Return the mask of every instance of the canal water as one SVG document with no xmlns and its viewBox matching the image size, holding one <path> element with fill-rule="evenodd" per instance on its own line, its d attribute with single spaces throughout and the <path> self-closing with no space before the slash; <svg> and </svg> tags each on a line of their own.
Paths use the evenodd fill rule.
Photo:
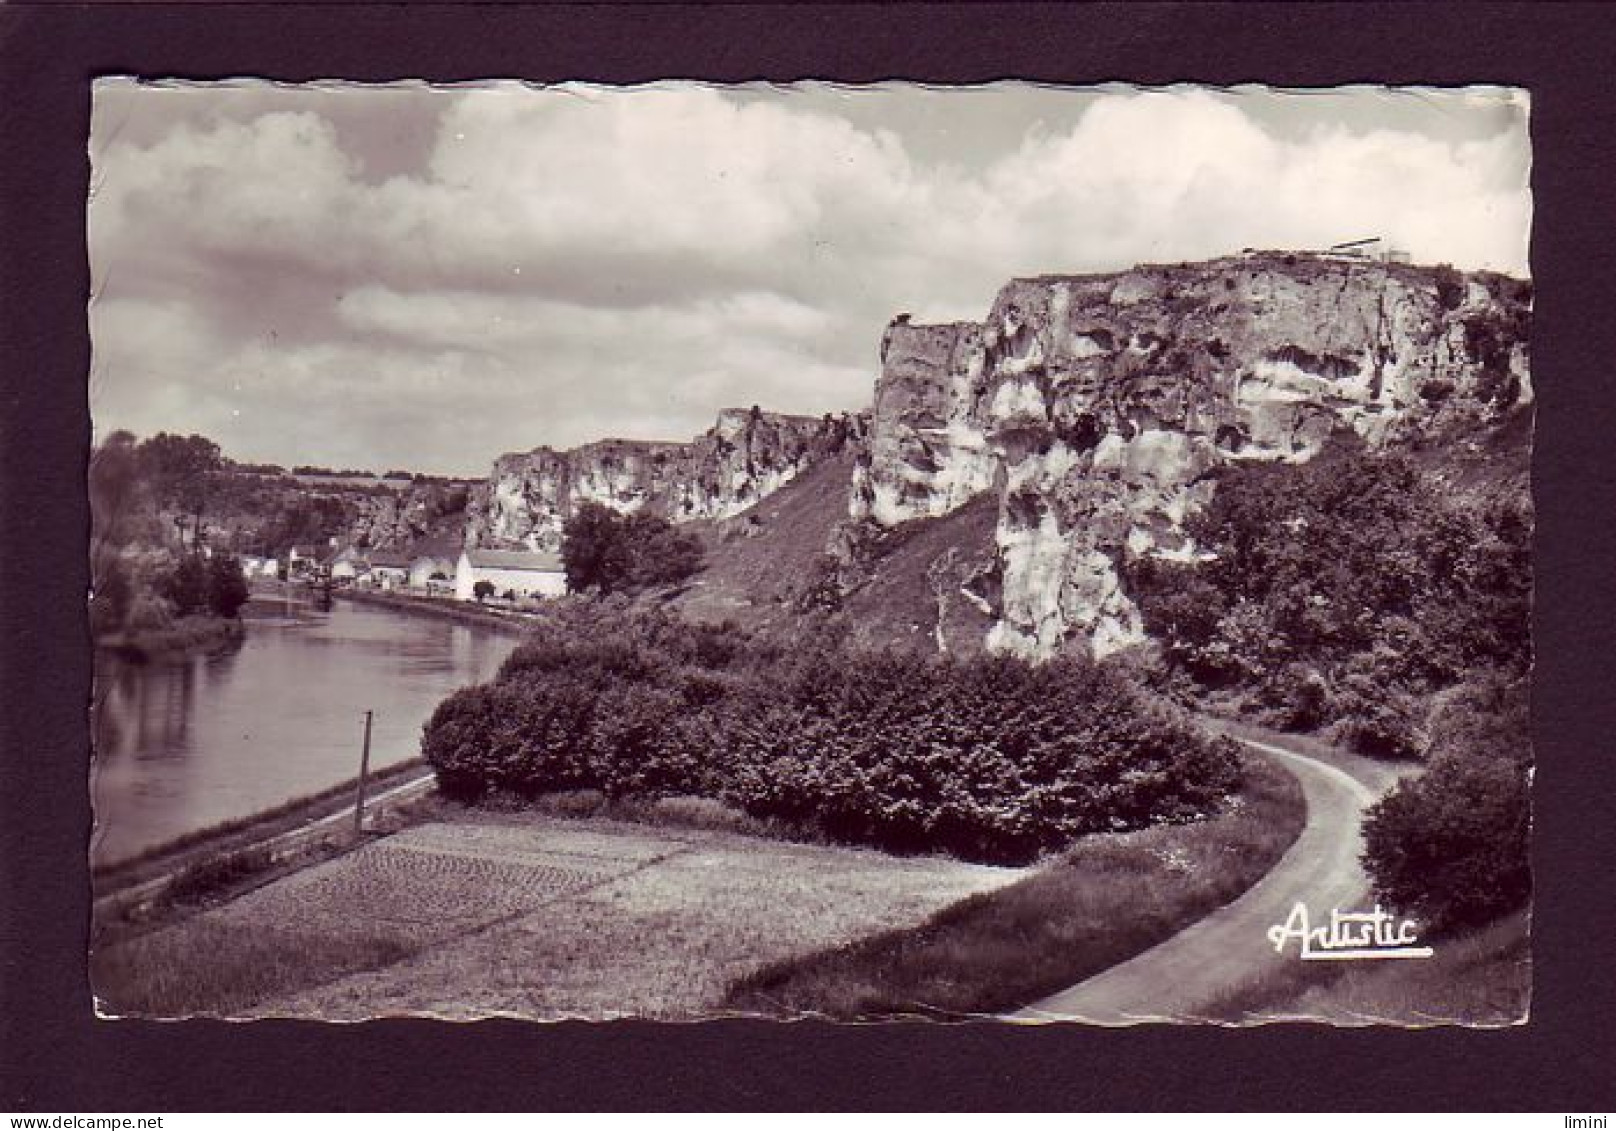
<svg viewBox="0 0 1616 1131">
<path fill-rule="evenodd" d="M 259 812 L 358 775 L 365 710 L 374 710 L 371 767 L 382 768 L 418 755 L 422 726 L 440 701 L 459 687 L 491 679 L 516 643 L 513 635 L 341 600 L 324 611 L 305 600 L 255 597 L 242 613 L 248 629 L 240 646 L 217 655 L 142 664 L 103 654 L 96 656 L 95 753 L 90 776 L 97 821 L 90 854 L 95 864 L 112 863 L 201 828 Z"/>
</svg>

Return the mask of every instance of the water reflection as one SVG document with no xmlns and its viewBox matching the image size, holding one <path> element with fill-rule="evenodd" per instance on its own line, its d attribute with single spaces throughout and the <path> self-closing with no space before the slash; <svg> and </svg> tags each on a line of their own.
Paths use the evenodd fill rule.
<svg viewBox="0 0 1616 1131">
<path fill-rule="evenodd" d="M 110 655 L 97 655 L 92 786 L 98 820 L 91 858 L 108 863 L 210 824 L 250 814 L 343 781 L 357 773 L 364 710 L 375 710 L 371 765 L 381 768 L 417 754 L 421 727 L 438 703 L 455 688 L 490 678 L 514 645 L 511 637 L 467 626 L 341 602 L 327 610 L 277 599 L 247 608 L 248 632 L 241 646 L 221 654 L 171 663 L 136 664 Z"/>
</svg>

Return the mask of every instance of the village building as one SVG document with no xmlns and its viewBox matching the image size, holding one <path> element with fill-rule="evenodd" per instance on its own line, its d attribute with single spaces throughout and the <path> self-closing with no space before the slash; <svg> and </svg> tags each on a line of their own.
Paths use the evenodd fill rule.
<svg viewBox="0 0 1616 1131">
<path fill-rule="evenodd" d="M 408 584 L 412 589 L 430 592 L 452 593 L 458 560 L 461 550 L 459 544 L 447 539 L 425 539 L 414 544 L 410 549 L 411 559 L 409 569 Z"/>
<path fill-rule="evenodd" d="M 332 559 L 329 570 L 331 579 L 336 582 L 352 582 L 371 567 L 359 550 L 348 546 Z"/>
<path fill-rule="evenodd" d="M 373 550 L 369 555 L 369 568 L 362 576 L 361 581 L 369 586 L 386 590 L 400 589 L 408 584 L 412 559 L 405 552 L 397 550 Z"/>
<path fill-rule="evenodd" d="M 458 600 L 476 600 L 476 587 L 479 582 L 488 582 L 493 588 L 493 595 L 500 597 L 510 594 L 516 597 L 552 597 L 566 594 L 566 580 L 563 565 L 558 555 L 549 553 L 476 549 L 462 550 L 455 571 L 454 595 Z"/>
<path fill-rule="evenodd" d="M 259 555 L 242 554 L 238 558 L 244 578 L 250 580 L 265 577 L 275 577 L 277 568 L 277 561 L 273 558 L 266 558 Z"/>
<path fill-rule="evenodd" d="M 321 573 L 322 554 L 318 546 L 312 545 L 294 545 L 287 554 L 286 578 L 292 580 L 306 579 Z"/>
</svg>

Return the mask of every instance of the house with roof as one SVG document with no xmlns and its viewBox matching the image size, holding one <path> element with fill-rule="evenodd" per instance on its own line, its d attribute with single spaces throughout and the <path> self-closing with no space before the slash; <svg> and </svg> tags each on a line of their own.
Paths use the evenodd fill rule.
<svg viewBox="0 0 1616 1131">
<path fill-rule="evenodd" d="M 362 576 L 363 583 L 369 586 L 389 590 L 401 588 L 408 584 L 410 574 L 411 558 L 409 554 L 399 550 L 380 549 L 371 551 L 368 556 L 369 568 Z"/>
<path fill-rule="evenodd" d="M 329 568 L 331 580 L 338 582 L 351 582 L 369 570 L 369 564 L 363 554 L 354 547 L 347 547 L 331 560 Z"/>
<path fill-rule="evenodd" d="M 469 548 L 462 551 L 455 569 L 454 594 L 458 600 L 475 600 L 477 583 L 485 581 L 492 585 L 494 595 L 502 597 L 508 594 L 518 597 L 552 597 L 564 595 L 566 591 L 565 571 L 559 555 L 551 553 L 478 549 Z"/>
<path fill-rule="evenodd" d="M 286 579 L 293 580 L 307 579 L 320 574 L 322 565 L 322 555 L 319 547 L 312 544 L 299 544 L 291 547 L 287 555 L 286 570 Z"/>
<path fill-rule="evenodd" d="M 408 584 L 412 590 L 452 592 L 458 559 L 461 551 L 459 543 L 446 539 L 422 539 L 409 548 L 410 560 Z"/>
</svg>

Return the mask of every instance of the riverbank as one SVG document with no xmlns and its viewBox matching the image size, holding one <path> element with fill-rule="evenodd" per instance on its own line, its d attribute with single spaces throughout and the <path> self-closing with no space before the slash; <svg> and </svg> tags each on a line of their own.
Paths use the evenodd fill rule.
<svg viewBox="0 0 1616 1131">
<path fill-rule="evenodd" d="M 136 662 L 176 659 L 217 653 L 239 644 L 246 633 L 241 619 L 196 615 L 178 618 L 165 627 L 136 630 L 125 630 L 105 635 L 95 640 L 95 647 Z"/>
<path fill-rule="evenodd" d="M 202 829 L 117 862 L 91 870 L 94 899 L 94 936 L 102 942 L 158 927 L 200 903 L 234 897 L 268 881 L 306 867 L 357 843 L 349 818 L 356 800 L 356 778 L 262 812 Z M 419 757 L 371 775 L 367 781 L 366 833 L 373 835 L 399 828 L 401 807 L 431 795 L 432 775 Z"/>
<path fill-rule="evenodd" d="M 423 597 L 384 591 L 347 588 L 333 590 L 333 598 L 416 615 L 422 615 L 521 636 L 531 622 L 531 618 L 521 613 L 498 610 L 485 606 L 435 597 Z"/>
</svg>

